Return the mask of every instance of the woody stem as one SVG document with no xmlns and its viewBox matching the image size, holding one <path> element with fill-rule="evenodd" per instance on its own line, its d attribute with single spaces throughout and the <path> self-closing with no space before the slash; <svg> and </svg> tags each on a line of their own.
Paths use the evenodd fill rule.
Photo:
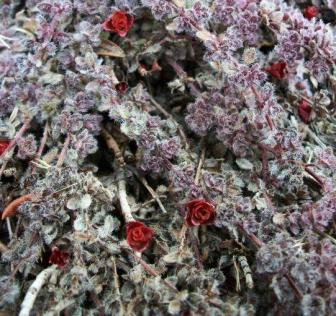
<svg viewBox="0 0 336 316">
<path fill-rule="evenodd" d="M 118 143 L 117 142 L 107 129 L 103 128 L 102 131 L 102 135 L 108 147 L 114 154 L 116 159 L 119 166 L 119 170 L 121 174 L 121 178 L 119 179 L 117 184 L 118 188 L 119 200 L 122 212 L 125 219 L 126 223 L 130 221 L 135 221 L 131 213 L 131 209 L 128 202 L 127 197 L 126 187 L 125 174 L 124 168 L 125 164 L 123 156 Z"/>
<path fill-rule="evenodd" d="M 126 184 L 124 176 L 124 172 L 122 169 L 123 177 L 118 182 L 118 188 L 119 200 L 122 212 L 125 219 L 126 223 L 130 221 L 134 221 L 134 219 L 131 213 L 131 209 L 128 202 L 127 197 L 126 188 Z"/>
</svg>

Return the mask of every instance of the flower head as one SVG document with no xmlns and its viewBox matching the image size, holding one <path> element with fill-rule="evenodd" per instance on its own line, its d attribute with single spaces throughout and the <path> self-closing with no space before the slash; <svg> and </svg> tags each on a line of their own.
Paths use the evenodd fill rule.
<svg viewBox="0 0 336 316">
<path fill-rule="evenodd" d="M 69 256 L 69 253 L 65 251 L 59 250 L 58 247 L 54 246 L 53 248 L 52 246 L 52 252 L 49 258 L 49 263 L 57 265 L 59 268 L 63 268 L 67 265 Z"/>
<path fill-rule="evenodd" d="M 270 65 L 270 66 L 266 68 L 266 71 L 274 77 L 279 80 L 284 78 L 286 74 L 286 63 L 284 62 L 277 62 Z"/>
<path fill-rule="evenodd" d="M 124 94 L 128 89 L 128 84 L 125 82 L 119 82 L 115 87 L 117 91 L 121 94 Z"/>
<path fill-rule="evenodd" d="M 8 147 L 10 143 L 10 141 L 6 140 L 0 140 L 0 155 L 1 155 L 5 152 Z"/>
<path fill-rule="evenodd" d="M 314 6 L 309 6 L 305 8 L 303 14 L 308 20 L 310 20 L 317 16 L 319 12 L 318 8 Z"/>
<path fill-rule="evenodd" d="M 311 106 L 309 105 L 307 101 L 303 100 L 299 103 L 298 112 L 299 116 L 303 122 L 307 124 L 310 121 L 313 110 Z"/>
<path fill-rule="evenodd" d="M 127 241 L 130 247 L 136 251 L 142 252 L 146 249 L 153 235 L 153 231 L 152 229 L 141 222 L 137 221 L 131 221 L 127 223 L 126 227 L 126 231 Z"/>
<path fill-rule="evenodd" d="M 215 217 L 215 207 L 212 203 L 202 199 L 196 199 L 187 203 L 186 207 L 187 213 L 186 218 L 186 222 L 189 227 L 212 223 Z"/>
<path fill-rule="evenodd" d="M 106 31 L 117 33 L 119 36 L 124 37 L 126 36 L 129 30 L 130 30 L 134 23 L 134 18 L 133 16 L 122 11 L 115 11 L 103 24 L 103 29 Z"/>
</svg>

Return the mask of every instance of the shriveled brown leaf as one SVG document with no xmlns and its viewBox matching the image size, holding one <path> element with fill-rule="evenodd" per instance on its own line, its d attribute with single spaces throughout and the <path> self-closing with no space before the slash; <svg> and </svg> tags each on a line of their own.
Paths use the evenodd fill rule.
<svg viewBox="0 0 336 316">
<path fill-rule="evenodd" d="M 108 40 L 104 40 L 101 45 L 100 45 L 96 51 L 97 54 L 103 56 L 108 56 L 113 57 L 122 58 L 126 56 L 124 51 L 116 44 L 113 42 Z"/>
</svg>

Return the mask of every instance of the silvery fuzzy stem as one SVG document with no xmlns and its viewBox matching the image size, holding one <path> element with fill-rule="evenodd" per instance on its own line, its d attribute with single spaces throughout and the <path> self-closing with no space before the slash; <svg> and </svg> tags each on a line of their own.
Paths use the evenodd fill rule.
<svg viewBox="0 0 336 316">
<path fill-rule="evenodd" d="M 21 305 L 21 309 L 19 315 L 20 316 L 29 316 L 31 310 L 39 292 L 43 286 L 50 277 L 52 273 L 56 270 L 56 266 L 54 265 L 53 265 L 44 270 L 38 274 L 35 280 L 31 285 L 28 290 Z"/>
<path fill-rule="evenodd" d="M 134 221 L 134 219 L 131 213 L 131 209 L 128 202 L 127 197 L 126 188 L 126 184 L 124 175 L 124 171 L 122 171 L 123 175 L 122 180 L 121 178 L 118 182 L 118 191 L 120 204 L 123 215 L 125 219 L 126 223 L 130 221 Z"/>
</svg>

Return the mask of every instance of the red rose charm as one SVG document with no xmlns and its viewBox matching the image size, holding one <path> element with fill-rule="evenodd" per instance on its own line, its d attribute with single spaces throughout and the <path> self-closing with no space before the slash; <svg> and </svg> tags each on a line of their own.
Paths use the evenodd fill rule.
<svg viewBox="0 0 336 316">
<path fill-rule="evenodd" d="M 318 8 L 314 6 L 309 6 L 305 8 L 303 14 L 308 20 L 310 20 L 317 16 L 319 12 Z"/>
<path fill-rule="evenodd" d="M 134 18 L 133 16 L 122 11 L 115 11 L 103 24 L 103 29 L 106 31 L 117 33 L 119 36 L 124 37 L 126 36 L 129 30 L 130 30 L 134 23 Z"/>
<path fill-rule="evenodd" d="M 69 256 L 69 254 L 68 252 L 59 250 L 56 246 L 52 247 L 52 252 L 49 258 L 49 263 L 57 265 L 59 268 L 63 268 L 67 265 Z"/>
<path fill-rule="evenodd" d="M 285 74 L 286 67 L 286 63 L 284 62 L 279 62 L 271 64 L 268 68 L 264 69 L 274 77 L 280 80 L 284 78 L 286 73 Z"/>
<path fill-rule="evenodd" d="M 8 147 L 10 143 L 10 141 L 6 140 L 0 140 L 0 156 L 5 152 Z"/>
<path fill-rule="evenodd" d="M 186 218 L 186 222 L 189 227 L 212 223 L 215 217 L 215 207 L 212 203 L 202 199 L 197 199 L 189 202 L 186 206 L 187 213 Z"/>
<path fill-rule="evenodd" d="M 311 106 L 309 105 L 307 101 L 303 100 L 299 103 L 298 112 L 299 116 L 303 122 L 307 124 L 310 121 L 313 110 Z"/>
<path fill-rule="evenodd" d="M 137 221 L 131 221 L 126 224 L 126 229 L 127 241 L 130 247 L 134 250 L 140 252 L 144 251 L 147 247 L 153 235 L 153 231 L 152 229 L 141 222 Z"/>
</svg>

